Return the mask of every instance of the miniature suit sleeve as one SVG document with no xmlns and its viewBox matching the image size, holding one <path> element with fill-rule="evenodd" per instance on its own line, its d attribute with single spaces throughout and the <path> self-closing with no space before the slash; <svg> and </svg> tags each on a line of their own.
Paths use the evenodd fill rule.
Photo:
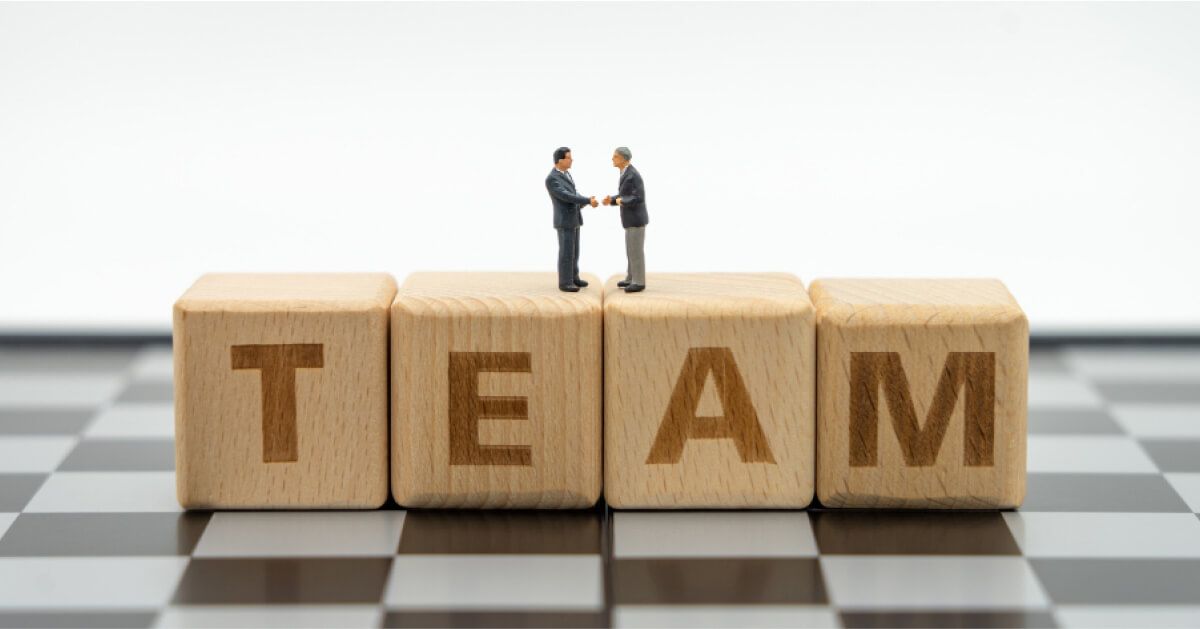
<svg viewBox="0 0 1200 629">
<path fill-rule="evenodd" d="M 586 204 L 590 204 L 590 198 L 571 193 L 563 184 L 559 179 L 552 177 L 547 180 L 547 187 L 549 192 L 552 196 L 560 201 L 567 203 Z"/>
</svg>

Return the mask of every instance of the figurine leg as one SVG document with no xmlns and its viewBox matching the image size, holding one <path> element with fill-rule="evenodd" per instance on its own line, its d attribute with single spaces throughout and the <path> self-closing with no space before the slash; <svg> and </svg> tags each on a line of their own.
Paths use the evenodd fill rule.
<svg viewBox="0 0 1200 629">
<path fill-rule="evenodd" d="M 641 227 L 633 227 L 625 229 L 629 284 L 627 290 L 638 287 L 638 291 L 646 285 L 644 250 L 645 226 Z M 637 292 L 635 289 L 628 292 Z"/>
<path fill-rule="evenodd" d="M 574 270 L 578 256 L 576 246 L 578 235 L 578 228 L 557 228 L 559 252 L 557 265 L 558 283 L 559 289 L 571 291 L 567 288 L 578 290 L 573 284 Z"/>
<path fill-rule="evenodd" d="M 574 230 L 574 244 L 573 248 L 574 252 L 573 269 L 573 273 L 572 280 L 579 280 L 579 267 L 578 263 L 580 255 L 580 228 L 576 227 Z"/>
</svg>

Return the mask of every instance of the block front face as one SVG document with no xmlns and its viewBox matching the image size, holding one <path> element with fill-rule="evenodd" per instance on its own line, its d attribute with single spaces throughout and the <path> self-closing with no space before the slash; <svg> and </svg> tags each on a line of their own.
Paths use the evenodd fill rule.
<svg viewBox="0 0 1200 629">
<path fill-rule="evenodd" d="M 419 273 L 411 275 L 398 292 L 392 310 L 392 491 L 398 504 L 415 507 L 543 508 L 587 508 L 599 499 L 601 474 L 601 293 L 596 284 L 578 293 L 560 293 L 554 273 Z"/>
<path fill-rule="evenodd" d="M 217 274 L 204 276 L 174 305 L 177 489 L 180 503 L 187 508 L 378 508 L 387 497 L 387 311 L 397 286 L 387 274 Z"/>
<path fill-rule="evenodd" d="M 827 507 L 928 508 L 1002 508 L 1019 506 L 1025 494 L 1028 323 L 1022 311 L 1002 283 L 994 280 L 832 279 L 814 281 L 810 292 L 817 310 L 818 332 L 818 485 L 818 500 Z"/>
<path fill-rule="evenodd" d="M 812 500 L 814 484 L 815 317 L 811 302 L 799 279 L 786 274 L 649 274 L 646 292 L 627 294 L 617 288 L 614 276 L 605 289 L 605 497 L 616 508 L 802 508 Z"/>
</svg>

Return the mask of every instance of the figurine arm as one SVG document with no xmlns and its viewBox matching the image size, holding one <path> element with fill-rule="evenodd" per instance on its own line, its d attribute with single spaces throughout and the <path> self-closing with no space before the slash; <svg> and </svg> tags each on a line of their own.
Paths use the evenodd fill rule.
<svg viewBox="0 0 1200 629">
<path fill-rule="evenodd" d="M 552 179 L 547 182 L 547 188 L 551 196 L 563 202 L 579 204 L 589 204 L 591 198 L 569 192 L 559 181 Z"/>
<path fill-rule="evenodd" d="M 629 204 L 635 204 L 640 202 L 643 192 L 642 181 L 639 174 L 636 178 L 631 177 L 628 186 L 624 186 L 628 189 L 628 194 L 620 194 L 617 198 L 621 199 L 622 205 Z"/>
</svg>

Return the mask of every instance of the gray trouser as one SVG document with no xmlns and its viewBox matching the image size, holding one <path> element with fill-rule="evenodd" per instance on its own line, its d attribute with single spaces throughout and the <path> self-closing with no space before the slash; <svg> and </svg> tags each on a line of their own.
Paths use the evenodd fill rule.
<svg viewBox="0 0 1200 629">
<path fill-rule="evenodd" d="M 645 274 L 644 244 L 645 238 L 645 226 L 625 228 L 625 239 L 627 258 L 627 275 L 625 279 L 632 284 L 645 285 L 646 281 Z"/>
<path fill-rule="evenodd" d="M 557 232 L 559 248 L 557 266 L 559 286 L 573 286 L 575 279 L 579 277 L 579 270 L 578 266 L 580 237 L 579 232 L 579 227 L 571 228 L 558 228 Z"/>
</svg>

